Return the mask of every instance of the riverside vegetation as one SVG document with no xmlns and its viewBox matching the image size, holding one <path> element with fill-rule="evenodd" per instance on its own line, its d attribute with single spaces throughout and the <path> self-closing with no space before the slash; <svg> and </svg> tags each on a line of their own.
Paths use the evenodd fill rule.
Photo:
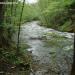
<svg viewBox="0 0 75 75">
<path fill-rule="evenodd" d="M 16 54 L 16 50 L 17 50 L 16 44 L 13 40 L 13 38 L 14 34 L 19 30 L 17 30 L 19 23 L 20 16 L 22 8 L 22 2 L 18 1 L 17 0 L 18 4 L 16 5 L 0 5 L 1 10 L 0 11 L 1 16 L 0 21 L 0 67 L 1 65 L 0 70 L 2 72 L 8 72 L 10 68 L 10 70 L 11 72 L 14 68 L 15 70 L 17 66 L 19 66 L 18 68 L 24 69 L 23 68 L 23 67 L 21 68 L 22 64 L 24 66 L 28 66 L 25 68 L 30 68 L 30 63 L 32 62 L 31 57 L 31 56 L 26 49 L 29 47 L 27 44 L 23 45 L 21 45 L 19 51 L 20 49 L 20 53 L 18 57 Z M 22 19 L 21 24 L 24 23 L 31 21 L 37 20 L 40 21 L 40 25 L 41 25 L 48 28 L 52 28 L 56 30 L 69 32 L 75 32 L 75 21 L 74 23 L 75 17 L 75 0 L 39 0 L 37 3 L 33 4 L 26 4 L 25 2 L 24 7 L 24 9 L 22 15 Z M 52 43 L 51 47 L 52 46 L 54 42 L 54 45 L 56 41 L 54 40 L 55 42 L 52 41 Z M 4 2 L 7 1 L 7 2 L 10 0 L 3 0 Z M 50 43 L 51 41 L 49 41 L 46 43 Z M 59 38 L 62 39 L 62 37 Z M 25 52 L 22 51 L 24 50 Z M 5 69 L 7 69 L 8 67 L 8 70 Z M 14 1 L 16 0 L 12 0 Z M 26 54 L 23 54 L 24 53 Z M 5 67 L 6 65 L 6 68 Z"/>
</svg>

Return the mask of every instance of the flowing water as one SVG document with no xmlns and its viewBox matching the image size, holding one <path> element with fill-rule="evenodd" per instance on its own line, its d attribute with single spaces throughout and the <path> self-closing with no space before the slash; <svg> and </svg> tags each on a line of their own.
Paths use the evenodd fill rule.
<svg viewBox="0 0 75 75">
<path fill-rule="evenodd" d="M 73 41 L 74 36 L 73 36 L 74 34 L 73 33 L 61 32 L 57 31 L 53 29 L 47 28 L 40 26 L 38 21 L 32 21 L 34 22 L 29 22 L 25 24 L 24 23 L 21 27 L 21 33 L 20 35 L 21 43 L 25 43 L 29 45 L 31 47 L 27 49 L 28 51 L 32 53 L 33 59 L 33 65 L 32 67 L 33 73 L 29 74 L 32 75 L 69 75 L 70 72 L 73 59 L 72 60 L 73 52 L 73 43 L 74 39 Z"/>
</svg>

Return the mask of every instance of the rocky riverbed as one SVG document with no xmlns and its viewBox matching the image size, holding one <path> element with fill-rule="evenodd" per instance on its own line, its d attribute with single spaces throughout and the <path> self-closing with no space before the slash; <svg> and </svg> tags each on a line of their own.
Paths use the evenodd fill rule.
<svg viewBox="0 0 75 75">
<path fill-rule="evenodd" d="M 64 32 L 60 32 L 53 29 L 43 27 L 39 25 L 38 21 L 32 21 L 34 22 L 29 22 L 25 24 L 24 23 L 21 27 L 20 41 L 22 42 L 19 42 L 23 44 L 25 43 L 29 45 L 31 47 L 27 49 L 30 53 L 31 52 L 33 58 L 31 59 L 33 59 L 32 70 L 33 72 L 30 73 L 30 75 L 69 75 L 70 71 L 71 71 L 71 67 L 73 59 L 72 60 L 73 54 L 73 50 L 74 34 L 72 33 Z"/>
</svg>

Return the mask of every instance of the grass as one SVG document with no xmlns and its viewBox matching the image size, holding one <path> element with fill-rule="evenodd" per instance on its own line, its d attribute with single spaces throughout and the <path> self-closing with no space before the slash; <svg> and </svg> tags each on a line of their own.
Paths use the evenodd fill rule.
<svg viewBox="0 0 75 75">
<path fill-rule="evenodd" d="M 72 21 L 71 16 L 74 15 L 73 11 L 70 11 L 68 10 L 73 8 L 73 5 L 75 1 L 73 0 L 65 0 L 67 1 L 63 0 L 52 0 L 54 1 L 50 0 L 39 0 L 38 6 L 39 5 L 40 14 L 39 18 L 43 26 L 48 27 L 62 31 L 70 31 L 74 28 L 71 27 L 71 23 L 68 22 L 73 22 L 72 26 L 74 23 L 74 21 Z"/>
</svg>

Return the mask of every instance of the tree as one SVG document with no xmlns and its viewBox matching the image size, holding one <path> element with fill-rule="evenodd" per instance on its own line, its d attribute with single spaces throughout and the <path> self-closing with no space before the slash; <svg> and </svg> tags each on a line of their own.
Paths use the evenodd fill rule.
<svg viewBox="0 0 75 75">
<path fill-rule="evenodd" d="M 0 26 L 2 22 L 4 17 L 4 13 L 3 6 L 5 5 L 1 4 L 0 5 Z M 6 1 L 4 0 L 0 0 L 0 3 Z"/>
<path fill-rule="evenodd" d="M 73 58 L 73 62 L 71 71 L 71 75 L 75 75 L 75 29 L 74 30 L 75 26 L 75 3 L 74 1 L 70 7 L 70 9 L 71 9 L 69 13 L 70 13 L 72 22 L 71 24 L 72 26 L 73 27 L 71 32 L 73 32 L 74 34 L 74 51 Z"/>
<path fill-rule="evenodd" d="M 74 52 L 73 61 L 71 73 L 71 75 L 75 75 L 75 48 L 74 49 Z M 74 48 L 75 47 L 75 36 L 74 34 Z"/>
<path fill-rule="evenodd" d="M 0 46 L 1 48 L 1 43 L 2 39 L 1 41 L 1 35 L 3 31 L 3 26 L 2 25 L 4 18 L 4 5 L 2 4 L 0 4 Z M 6 1 L 4 0 L 0 0 L 0 3 Z"/>
</svg>

